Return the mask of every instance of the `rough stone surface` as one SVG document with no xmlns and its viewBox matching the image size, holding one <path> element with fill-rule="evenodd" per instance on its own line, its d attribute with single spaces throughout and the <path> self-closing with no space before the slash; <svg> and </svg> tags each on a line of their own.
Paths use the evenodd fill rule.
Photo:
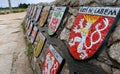
<svg viewBox="0 0 120 74">
<path fill-rule="evenodd" d="M 70 16 L 67 22 L 66 27 L 66 28 L 71 29 L 72 26 L 74 22 L 75 18 L 75 16 L 71 15 L 73 16 Z"/>
<path fill-rule="evenodd" d="M 23 20 L 26 13 L 25 12 L 23 13 L 8 14 L 6 15 L 0 15 L 0 74 L 31 74 L 33 73 L 30 67 L 27 55 L 26 54 L 26 47 L 25 45 L 23 33 L 20 25 Z"/>
<path fill-rule="evenodd" d="M 94 0 L 98 3 L 100 3 L 104 5 L 115 5 L 117 1 L 118 0 Z"/>
<path fill-rule="evenodd" d="M 116 28 L 115 29 L 115 30 L 112 35 L 113 42 L 120 40 L 120 21 L 119 21 Z"/>
<path fill-rule="evenodd" d="M 110 47 L 109 52 L 109 56 L 113 59 L 117 61 L 119 64 L 120 62 L 120 43 L 115 43 L 117 44 L 114 44 Z"/>
<path fill-rule="evenodd" d="M 76 9 L 74 9 L 70 7 L 68 12 L 71 14 L 73 14 L 75 17 L 78 13 L 78 10 Z"/>
<path fill-rule="evenodd" d="M 79 0 L 79 5 L 86 5 L 92 2 L 93 1 L 95 0 Z"/>
<path fill-rule="evenodd" d="M 120 70 L 118 69 L 113 68 L 112 71 L 114 72 L 111 74 L 120 74 Z"/>
<path fill-rule="evenodd" d="M 96 63 L 95 64 L 104 69 L 108 74 L 112 74 L 112 72 L 111 67 L 106 64 L 102 63 L 103 62 L 96 61 Z"/>
<path fill-rule="evenodd" d="M 120 0 L 118 0 L 117 3 L 118 6 L 120 6 Z"/>
<path fill-rule="evenodd" d="M 79 6 L 79 0 L 70 0 L 70 6 Z"/>
<path fill-rule="evenodd" d="M 70 31 L 65 28 L 64 28 L 60 35 L 60 39 L 63 40 L 68 40 Z"/>
</svg>

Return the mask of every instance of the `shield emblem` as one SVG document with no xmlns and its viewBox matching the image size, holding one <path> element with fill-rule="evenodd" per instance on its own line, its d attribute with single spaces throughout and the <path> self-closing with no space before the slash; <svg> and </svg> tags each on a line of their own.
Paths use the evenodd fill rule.
<svg viewBox="0 0 120 74">
<path fill-rule="evenodd" d="M 45 42 L 45 38 L 46 39 L 44 35 L 40 32 L 38 34 L 38 40 L 37 45 L 34 52 L 34 56 L 37 57 L 39 56 L 42 50 L 43 46 Z"/>
<path fill-rule="evenodd" d="M 80 9 L 75 21 L 72 27 L 72 29 L 70 33 L 68 44 L 69 50 L 72 55 L 75 59 L 82 60 L 88 59 L 89 58 L 93 56 L 100 47 L 105 46 L 101 44 L 105 43 L 105 39 L 108 38 L 108 32 L 110 35 L 110 31 L 115 24 L 114 22 L 117 15 L 118 15 L 119 9 L 120 8 L 106 7 L 80 7 Z"/>
<path fill-rule="evenodd" d="M 29 27 L 27 31 L 27 36 L 29 37 L 31 34 L 34 26 L 32 22 L 31 22 Z"/>
<path fill-rule="evenodd" d="M 57 74 L 58 71 L 63 60 L 63 59 L 59 54 L 54 48 L 52 45 L 50 45 L 45 58 L 42 68 L 42 74 Z"/>
<path fill-rule="evenodd" d="M 32 13 L 31 18 L 34 18 L 36 14 L 37 10 L 37 6 L 35 5 L 34 5 Z"/>
<path fill-rule="evenodd" d="M 40 19 L 40 26 L 42 27 L 45 23 L 48 16 L 49 11 L 51 7 L 49 6 L 45 6 L 42 11 L 42 13 Z"/>
<path fill-rule="evenodd" d="M 35 21 L 37 22 L 39 20 L 42 9 L 42 6 L 39 6 L 38 4 L 37 8 L 37 12 L 35 16 Z"/>
<path fill-rule="evenodd" d="M 38 33 L 38 29 L 35 25 L 32 31 L 31 38 L 31 43 L 33 44 L 35 40 Z"/>
<path fill-rule="evenodd" d="M 61 22 L 63 16 L 66 9 L 66 7 L 55 7 L 54 11 L 52 15 L 52 17 L 49 24 L 48 29 L 48 33 L 49 35 L 53 35 L 55 33 L 59 26 Z"/>
</svg>

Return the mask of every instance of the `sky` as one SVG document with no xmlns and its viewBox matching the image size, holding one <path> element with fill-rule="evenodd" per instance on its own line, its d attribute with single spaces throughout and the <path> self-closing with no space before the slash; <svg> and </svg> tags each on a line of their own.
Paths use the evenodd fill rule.
<svg viewBox="0 0 120 74">
<path fill-rule="evenodd" d="M 41 2 L 51 2 L 55 0 L 11 0 L 12 7 L 16 7 L 21 3 L 28 3 L 26 4 L 30 3 L 30 4 L 34 3 L 35 4 Z M 0 7 L 8 7 L 8 0 L 0 0 Z"/>
</svg>

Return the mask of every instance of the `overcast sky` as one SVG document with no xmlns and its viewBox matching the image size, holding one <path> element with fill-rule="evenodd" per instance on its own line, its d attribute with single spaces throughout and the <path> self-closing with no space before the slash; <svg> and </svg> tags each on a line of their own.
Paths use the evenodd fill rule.
<svg viewBox="0 0 120 74">
<path fill-rule="evenodd" d="M 33 3 L 46 2 L 51 2 L 55 0 L 11 0 L 12 7 L 16 7 L 21 3 L 31 3 L 29 4 Z M 8 0 L 0 0 L 0 7 L 8 7 Z"/>
</svg>

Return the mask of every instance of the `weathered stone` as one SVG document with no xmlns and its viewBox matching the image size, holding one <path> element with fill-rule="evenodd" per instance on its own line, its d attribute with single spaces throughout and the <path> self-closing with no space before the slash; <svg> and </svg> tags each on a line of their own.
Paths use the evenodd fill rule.
<svg viewBox="0 0 120 74">
<path fill-rule="evenodd" d="M 112 73 L 111 67 L 104 63 L 97 61 L 95 62 L 97 63 L 93 63 L 100 67 L 104 70 L 109 74 L 113 74 Z"/>
<path fill-rule="evenodd" d="M 71 14 L 73 14 L 75 17 L 78 13 L 78 9 L 74 9 L 70 7 L 68 12 Z"/>
<path fill-rule="evenodd" d="M 118 4 L 120 7 L 120 0 L 118 0 L 117 2 L 117 6 Z"/>
<path fill-rule="evenodd" d="M 70 6 L 79 6 L 79 0 L 70 0 Z"/>
<path fill-rule="evenodd" d="M 70 74 L 68 68 L 68 64 L 66 62 L 62 69 L 61 74 Z"/>
<path fill-rule="evenodd" d="M 90 2 L 89 6 L 101 6 L 101 5 L 95 2 L 91 3 Z"/>
<path fill-rule="evenodd" d="M 117 61 L 119 64 L 120 62 L 120 43 L 115 43 L 117 44 L 114 44 L 110 47 L 109 52 L 109 56 L 113 59 Z"/>
<path fill-rule="evenodd" d="M 86 5 L 94 1 L 92 0 L 79 0 L 79 5 Z"/>
<path fill-rule="evenodd" d="M 56 0 L 55 4 L 58 5 L 65 5 L 66 1 L 67 0 Z"/>
<path fill-rule="evenodd" d="M 71 29 L 72 26 L 74 22 L 75 18 L 75 16 L 71 15 L 70 18 L 69 17 L 66 25 L 66 28 Z"/>
<path fill-rule="evenodd" d="M 120 69 L 118 69 L 112 68 L 113 73 L 111 74 L 120 74 Z"/>
<path fill-rule="evenodd" d="M 120 40 L 120 21 L 119 21 L 116 28 L 115 29 L 115 30 L 112 35 L 113 42 Z"/>
<path fill-rule="evenodd" d="M 97 60 L 106 64 L 112 66 L 113 64 L 109 57 L 107 51 L 106 53 L 106 49 L 102 50 L 102 51 L 98 57 L 97 56 Z"/>
<path fill-rule="evenodd" d="M 68 29 L 64 28 L 60 35 L 60 39 L 63 40 L 68 40 L 70 31 Z"/>
<path fill-rule="evenodd" d="M 117 1 L 118 0 L 95 0 L 96 2 L 104 5 L 115 5 Z"/>
</svg>

